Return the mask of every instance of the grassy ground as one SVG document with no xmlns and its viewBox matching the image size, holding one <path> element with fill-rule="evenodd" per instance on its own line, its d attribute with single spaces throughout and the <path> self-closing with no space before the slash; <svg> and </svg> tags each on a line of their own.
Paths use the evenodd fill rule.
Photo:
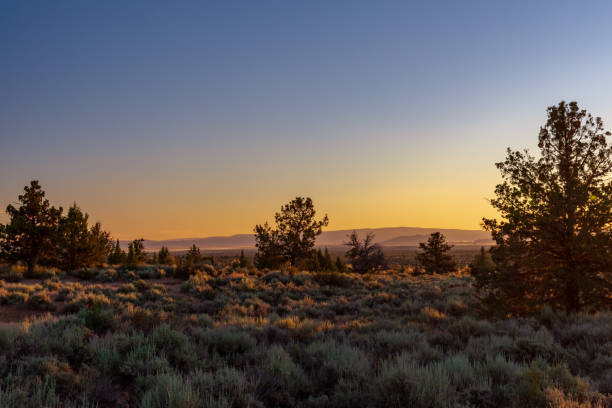
<svg viewBox="0 0 612 408">
<path fill-rule="evenodd" d="M 408 270 L 365 275 L 277 271 L 265 272 L 227 267 L 218 271 L 209 266 L 185 281 L 173 278 L 173 268 L 144 267 L 132 272 L 112 269 L 87 270 L 70 276 L 57 276 L 57 271 L 41 271 L 38 279 L 21 279 L 19 270 L 3 269 L 0 287 L 0 407 L 10 407 L 375 407 L 556 407 L 611 406 L 612 378 L 612 314 L 564 316 L 545 309 L 539 316 L 529 319 L 487 320 L 473 295 L 470 276 L 460 273 L 443 276 L 412 276 Z"/>
</svg>

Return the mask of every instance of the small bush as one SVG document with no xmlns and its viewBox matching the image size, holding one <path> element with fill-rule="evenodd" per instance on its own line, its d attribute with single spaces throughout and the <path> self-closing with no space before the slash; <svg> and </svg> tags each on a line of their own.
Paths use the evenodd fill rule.
<svg viewBox="0 0 612 408">
<path fill-rule="evenodd" d="M 179 375 L 178 374 L 161 374 L 153 377 L 151 386 L 144 394 L 140 403 L 140 407 L 145 408 L 166 408 L 170 407 L 185 408 L 197 408 L 201 406 L 200 398 L 193 389 L 190 380 Z"/>
<path fill-rule="evenodd" d="M 295 364 L 288 353 L 281 346 L 272 346 L 267 353 L 267 360 L 262 368 L 256 388 L 257 394 L 262 402 L 267 406 L 295 406 L 297 401 L 306 397 L 310 389 L 310 384 L 305 374 L 301 368 Z"/>
<path fill-rule="evenodd" d="M 26 268 L 20 265 L 14 265 L 10 266 L 3 267 L 0 271 L 0 278 L 5 280 L 8 282 L 17 282 L 21 281 L 24 277 L 24 275 Z"/>
<path fill-rule="evenodd" d="M 53 308 L 51 298 L 47 291 L 40 291 L 36 292 L 29 297 L 27 302 L 29 306 L 37 310 L 52 310 Z"/>
</svg>

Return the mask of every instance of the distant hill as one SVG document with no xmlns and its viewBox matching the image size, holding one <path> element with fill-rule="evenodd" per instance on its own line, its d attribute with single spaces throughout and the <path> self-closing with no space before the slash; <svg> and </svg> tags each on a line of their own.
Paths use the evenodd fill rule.
<svg viewBox="0 0 612 408">
<path fill-rule="evenodd" d="M 418 246 L 419 242 L 424 242 L 431 233 L 438 231 L 445 235 L 450 243 L 457 246 L 468 245 L 489 245 L 493 243 L 489 232 L 478 230 L 444 229 L 430 228 L 397 227 L 391 228 L 356 229 L 357 233 L 362 236 L 370 232 L 375 234 L 375 241 L 385 247 L 408 246 Z M 199 238 L 185 238 L 166 240 L 145 240 L 145 250 L 159 250 L 162 245 L 167 247 L 172 251 L 181 251 L 186 250 L 194 244 L 203 250 L 244 249 L 254 249 L 254 239 L 253 234 L 238 234 L 230 236 L 219 236 Z M 317 245 L 323 247 L 337 247 L 343 245 L 352 230 L 338 230 L 334 231 L 325 231 L 317 238 Z M 121 241 L 122 246 L 127 247 L 128 241 Z"/>
</svg>

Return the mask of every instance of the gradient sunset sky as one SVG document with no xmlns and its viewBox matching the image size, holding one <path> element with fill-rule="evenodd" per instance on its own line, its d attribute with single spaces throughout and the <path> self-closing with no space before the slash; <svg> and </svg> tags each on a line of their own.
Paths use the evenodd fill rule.
<svg viewBox="0 0 612 408">
<path fill-rule="evenodd" d="M 546 107 L 562 100 L 574 100 L 612 126 L 612 1 L 451 1 L 447 2 L 333 1 L 14 1 L 0 2 L 0 208 L 14 202 L 30 179 L 39 179 L 53 204 L 67 207 L 74 201 L 117 237 L 158 239 L 250 233 L 254 224 L 270 220 L 282 204 L 299 195 L 312 197 L 318 210 L 330 214 L 330 229 L 394 226 L 410 226 L 477 229 L 483 216 L 495 216 L 487 201 L 500 177 L 493 164 L 505 157 L 505 147 L 535 149 L 539 127 L 546 121 Z"/>
</svg>

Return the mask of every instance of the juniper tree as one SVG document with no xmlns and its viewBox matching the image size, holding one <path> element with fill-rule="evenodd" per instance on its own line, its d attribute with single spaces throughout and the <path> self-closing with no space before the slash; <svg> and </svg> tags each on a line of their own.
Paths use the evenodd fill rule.
<svg viewBox="0 0 612 408">
<path fill-rule="evenodd" d="M 88 214 L 83 213 L 79 207 L 74 203 L 68 210 L 67 215 L 61 218 L 59 224 L 59 232 L 55 241 L 61 267 L 65 270 L 70 271 L 88 265 L 92 256 L 92 245 L 93 241 L 90 238 L 88 223 Z"/>
<path fill-rule="evenodd" d="M 334 270 L 335 266 L 331 256 L 327 248 L 325 248 L 325 250 L 323 254 L 322 259 L 320 262 L 322 269 L 330 271 Z"/>
<path fill-rule="evenodd" d="M 346 266 L 345 264 L 339 256 L 336 258 L 335 265 L 335 270 L 337 270 L 339 272 L 345 272 L 346 270 Z"/>
<path fill-rule="evenodd" d="M 516 315 L 532 313 L 545 304 L 570 312 L 597 309 L 610 304 L 612 293 L 612 149 L 607 142 L 611 132 L 605 131 L 602 120 L 579 108 L 576 102 L 562 102 L 547 109 L 548 120 L 540 130 L 538 139 L 539 157 L 534 157 L 527 150 L 515 151 L 508 149 L 506 160 L 496 164 L 501 173 L 503 181 L 497 185 L 491 204 L 500 213 L 500 219 L 484 219 L 484 227 L 491 232 L 496 245 L 490 250 L 495 266 L 493 271 L 478 278 L 476 283 L 480 294 L 490 305 L 503 308 L 504 313 Z"/>
<path fill-rule="evenodd" d="M 125 252 L 120 246 L 120 241 L 117 239 L 115 244 L 109 256 L 108 257 L 108 263 L 112 265 L 117 265 L 122 264 L 126 262 L 127 256 Z"/>
<path fill-rule="evenodd" d="M 239 258 L 239 266 L 243 268 L 249 266 L 249 261 L 244 252 L 244 250 L 241 250 Z"/>
<path fill-rule="evenodd" d="M 420 243 L 419 246 L 421 252 L 416 253 L 416 258 L 418 265 L 422 267 L 426 273 L 447 273 L 456 270 L 457 266 L 452 256 L 448 253 L 452 248 L 454 246 L 448 244 L 444 235 L 439 232 L 436 232 L 431 234 L 426 243 Z"/>
<path fill-rule="evenodd" d="M 187 269 L 191 270 L 200 265 L 202 261 L 202 257 L 199 249 L 194 243 L 185 256 L 185 265 Z"/>
<path fill-rule="evenodd" d="M 16 207 L 11 204 L 7 206 L 6 212 L 10 218 L 9 222 L 5 225 L 0 225 L 0 251 L 9 262 L 22 261 L 27 265 L 28 274 L 32 274 L 36 265 L 40 258 L 53 250 L 52 237 L 57 233 L 59 220 L 62 213 L 62 208 L 54 208 L 45 197 L 45 193 L 37 180 L 32 180 L 29 186 L 24 186 L 24 194 L 17 196 L 21 206 Z"/>
<path fill-rule="evenodd" d="M 89 233 L 90 245 L 90 253 L 89 264 L 94 265 L 99 265 L 105 262 L 113 249 L 113 244 L 108 231 L 103 230 L 100 223 L 95 223 L 90 229 Z"/>
<path fill-rule="evenodd" d="M 299 262 L 306 261 L 310 258 L 315 244 L 316 237 L 322 233 L 322 228 L 328 225 L 329 220 L 326 214 L 321 220 L 315 220 L 316 212 L 311 198 L 298 197 L 281 207 L 281 211 L 275 214 L 275 229 L 267 224 L 261 225 L 256 225 L 254 230 L 255 234 L 255 243 L 258 251 L 255 258 L 258 267 L 274 267 L 284 262 L 294 266 Z"/>
<path fill-rule="evenodd" d="M 348 241 L 344 244 L 350 247 L 345 256 L 351 261 L 351 263 L 353 270 L 360 273 L 366 273 L 384 269 L 387 265 L 382 249 L 379 245 L 374 243 L 374 233 L 368 233 L 361 241 L 355 230 L 348 237 Z"/>
<path fill-rule="evenodd" d="M 166 246 L 162 246 L 159 252 L 158 257 L 158 262 L 163 265 L 170 265 L 174 263 L 174 257 L 170 254 L 169 250 Z"/>
<path fill-rule="evenodd" d="M 484 247 L 481 247 L 479 253 L 475 256 L 473 260 L 469 265 L 470 274 L 478 281 L 480 281 L 488 279 L 490 274 L 494 271 L 494 265 L 492 261 L 490 253 L 486 251 Z"/>
<path fill-rule="evenodd" d="M 323 256 L 320 250 L 320 248 L 318 251 L 314 250 L 311 253 L 311 258 L 308 260 L 307 265 L 308 270 L 315 272 L 321 271 L 322 269 L 321 264 L 321 260 Z"/>
<path fill-rule="evenodd" d="M 140 238 L 132 241 L 128 246 L 128 251 L 126 259 L 126 265 L 130 268 L 134 268 L 144 263 L 146 259 L 146 256 L 144 248 L 144 239 Z"/>
</svg>

